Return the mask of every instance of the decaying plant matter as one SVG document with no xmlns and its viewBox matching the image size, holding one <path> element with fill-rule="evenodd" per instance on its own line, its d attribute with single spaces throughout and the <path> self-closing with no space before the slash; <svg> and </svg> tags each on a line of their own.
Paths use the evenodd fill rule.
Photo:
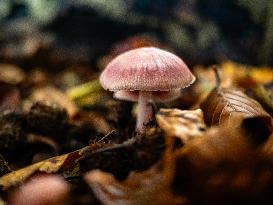
<svg viewBox="0 0 273 205">
<path fill-rule="evenodd" d="M 134 205 L 165 205 L 236 204 L 271 205 L 273 200 L 273 130 L 271 110 L 273 71 L 267 68 L 251 68 L 235 75 L 233 71 L 241 65 L 230 62 L 225 62 L 218 66 L 218 77 L 211 68 L 195 67 L 193 71 L 197 82 L 180 93 L 176 89 L 169 91 L 152 91 L 150 98 L 159 103 L 156 105 L 149 101 L 150 110 L 155 114 L 155 121 L 147 126 L 141 135 L 135 132 L 135 127 L 137 116 L 134 104 L 123 100 L 137 101 L 141 91 L 122 90 L 115 93 L 115 98 L 101 87 L 98 81 L 99 72 L 79 66 L 64 69 L 56 73 L 41 69 L 27 71 L 15 66 L 10 72 L 16 72 L 17 78 L 8 77 L 1 81 L 0 108 L 0 205 L 7 203 L 13 205 L 21 204 L 88 205 L 119 205 L 123 204 Z M 4 76 L 12 76 L 7 70 Z M 267 74 L 264 79 L 262 70 Z"/>
</svg>

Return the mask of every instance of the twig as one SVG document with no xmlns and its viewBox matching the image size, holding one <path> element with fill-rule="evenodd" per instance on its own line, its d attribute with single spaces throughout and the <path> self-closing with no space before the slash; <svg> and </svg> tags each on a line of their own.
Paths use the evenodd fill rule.
<svg viewBox="0 0 273 205">
<path fill-rule="evenodd" d="M 109 132 L 99 140 L 98 139 L 97 143 L 101 142 L 111 135 L 116 131 L 114 130 L 112 130 Z"/>
</svg>

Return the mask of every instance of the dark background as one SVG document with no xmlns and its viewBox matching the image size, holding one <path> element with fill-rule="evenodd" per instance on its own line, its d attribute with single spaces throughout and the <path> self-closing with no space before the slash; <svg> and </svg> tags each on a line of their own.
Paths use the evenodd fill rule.
<svg viewBox="0 0 273 205">
<path fill-rule="evenodd" d="M 0 0 L 0 62 L 15 62 L 25 68 L 40 66 L 55 68 L 77 64 L 87 64 L 96 67 L 100 57 L 108 53 L 115 45 L 131 37 L 141 36 L 152 40 L 173 50 L 183 58 L 189 65 L 204 64 L 210 64 L 230 60 L 246 64 L 259 65 L 273 65 L 273 0 L 268 0 Z"/>
</svg>

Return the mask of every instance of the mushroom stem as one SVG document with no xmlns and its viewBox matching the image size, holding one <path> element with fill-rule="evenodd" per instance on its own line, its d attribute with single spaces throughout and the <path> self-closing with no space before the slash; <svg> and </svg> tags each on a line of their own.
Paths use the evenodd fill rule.
<svg viewBox="0 0 273 205">
<path fill-rule="evenodd" d="M 145 132 L 145 126 L 152 120 L 153 112 L 152 107 L 149 103 L 149 101 L 151 98 L 151 92 L 139 91 L 138 104 L 138 113 L 137 118 L 136 131 L 142 134 Z"/>
</svg>

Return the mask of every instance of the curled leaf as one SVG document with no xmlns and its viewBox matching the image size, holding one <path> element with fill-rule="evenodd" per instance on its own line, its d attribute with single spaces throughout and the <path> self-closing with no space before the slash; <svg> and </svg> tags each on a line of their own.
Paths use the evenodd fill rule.
<svg viewBox="0 0 273 205">
<path fill-rule="evenodd" d="M 208 67 L 204 67 L 199 65 L 199 66 L 194 67 L 194 73 L 198 79 L 194 86 L 197 86 L 196 91 L 197 92 L 202 93 L 206 93 L 206 94 L 212 90 L 217 83 L 217 78 L 215 78 L 215 72 L 213 68 L 216 66 L 220 68 L 218 70 L 220 77 L 221 75 L 221 80 L 220 85 L 223 87 L 230 87 L 232 84 L 232 79 L 222 70 L 220 65 L 216 65 Z"/>
<path fill-rule="evenodd" d="M 270 196 L 272 196 L 272 190 L 269 191 L 273 184 L 273 173 L 269 170 L 272 170 L 273 166 L 272 162 L 261 152 L 259 145 L 253 143 L 248 136 L 248 132 L 244 127 L 240 126 L 233 129 L 226 127 L 215 127 L 208 129 L 202 137 L 193 139 L 181 149 L 177 153 L 176 176 L 174 181 L 174 185 L 179 193 L 184 189 L 189 195 L 189 200 L 194 204 L 220 204 L 228 201 L 228 204 L 232 204 L 242 198 L 246 199 L 253 198 L 263 204 L 268 204 L 267 200 L 272 201 L 272 197 L 268 199 L 265 196 L 268 190 Z M 267 146 L 264 151 L 267 151 L 273 147 Z"/>
<path fill-rule="evenodd" d="M 94 192 L 97 198 L 105 205 L 138 205 L 142 204 L 157 205 L 177 205 L 185 203 L 185 199 L 181 197 L 174 195 L 171 190 L 171 184 L 173 180 L 174 169 L 173 165 L 174 160 L 171 158 L 165 158 L 163 164 L 158 164 L 147 170 L 142 172 L 132 172 L 125 181 L 120 182 L 115 179 L 111 174 L 97 170 L 92 171 L 86 174 L 85 179 L 88 183 Z"/>
<path fill-rule="evenodd" d="M 262 149 L 265 155 L 273 162 L 273 131 L 271 135 L 272 136 L 270 136 L 264 145 Z"/>
<path fill-rule="evenodd" d="M 156 116 L 156 119 L 161 129 L 163 129 L 166 134 L 165 135 L 178 137 L 183 143 L 187 143 L 190 140 L 194 138 L 202 136 L 206 128 L 206 126 L 204 122 L 202 110 L 201 109 L 191 110 L 168 109 L 167 109 L 160 109 L 160 110 Z"/>
<path fill-rule="evenodd" d="M 22 183 L 30 177 L 37 172 L 50 173 L 61 173 L 65 178 L 79 176 L 80 172 L 80 161 L 85 158 L 89 158 L 94 155 L 112 150 L 123 149 L 121 148 L 127 147 L 135 141 L 127 141 L 121 144 L 104 144 L 96 143 L 92 145 L 87 146 L 73 152 L 58 156 L 47 159 L 15 171 L 9 173 L 1 177 L 0 178 L 0 186 L 2 190 L 6 190 L 13 186 L 17 186 L 18 184 Z"/>
<path fill-rule="evenodd" d="M 240 125 L 240 122 L 245 118 L 249 117 L 262 116 L 271 120 L 271 118 L 269 114 L 265 112 L 261 105 L 256 101 L 238 90 L 227 88 L 215 88 L 201 105 L 201 109 L 203 110 L 204 114 L 205 121 L 207 125 L 222 125 L 225 121 L 229 125 Z"/>
<path fill-rule="evenodd" d="M 63 172 L 63 173 L 70 176 L 75 175 L 77 174 L 78 168 L 79 170 L 77 160 L 84 156 L 86 154 L 91 151 L 91 147 L 87 146 L 79 150 L 66 154 L 58 156 L 48 159 L 42 161 L 31 165 L 21 169 L 9 173 L 5 175 L 0 178 L 0 187 L 4 190 L 5 190 L 12 186 L 15 186 L 23 182 L 31 176 L 36 172 L 55 173 L 57 173 L 61 168 Z"/>
<path fill-rule="evenodd" d="M 2 188 L 4 190 L 12 186 L 16 186 L 17 184 L 21 183 L 27 179 L 33 174 L 37 171 L 49 173 L 54 173 L 58 171 L 61 167 L 65 161 L 67 159 L 68 155 L 64 155 L 60 156 L 45 160 L 16 171 L 10 173 L 5 175 L 0 178 L 0 185 Z"/>
</svg>

